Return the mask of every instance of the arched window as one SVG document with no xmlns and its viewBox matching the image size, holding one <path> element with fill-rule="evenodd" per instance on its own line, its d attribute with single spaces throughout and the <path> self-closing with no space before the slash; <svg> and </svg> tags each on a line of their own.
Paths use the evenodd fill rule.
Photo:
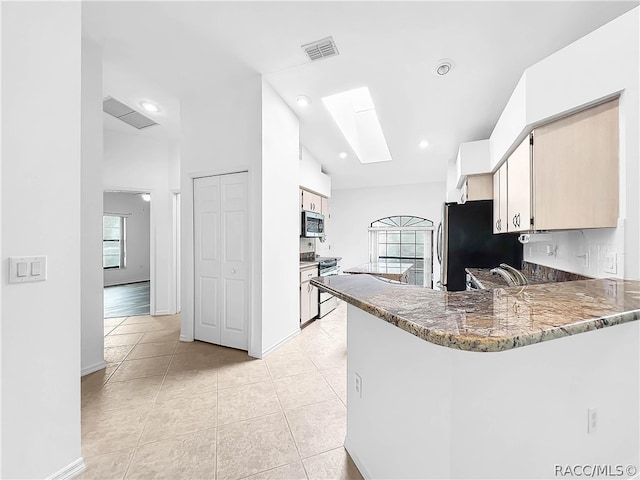
<svg viewBox="0 0 640 480">
<path fill-rule="evenodd" d="M 433 253 L 433 233 L 434 225 L 432 221 L 424 218 L 405 215 L 399 215 L 379 219 L 370 223 L 369 231 L 369 252 L 370 262 L 391 264 L 396 263 L 409 264 L 413 265 L 409 273 L 409 283 L 432 287 Z"/>
<path fill-rule="evenodd" d="M 370 224 L 370 228 L 378 228 L 401 227 L 433 227 L 434 223 L 430 220 L 424 218 L 412 216 L 394 216 L 390 217 L 386 217 L 375 221 Z"/>
</svg>

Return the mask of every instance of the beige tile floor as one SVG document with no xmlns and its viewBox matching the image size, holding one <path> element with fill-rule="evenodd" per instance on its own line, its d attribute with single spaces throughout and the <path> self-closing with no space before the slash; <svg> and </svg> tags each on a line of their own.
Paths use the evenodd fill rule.
<svg viewBox="0 0 640 480">
<path fill-rule="evenodd" d="M 82 449 L 87 468 L 80 479 L 287 479 L 362 479 L 360 474 L 343 447 L 346 428 L 346 306 L 342 302 L 337 310 L 308 326 L 298 335 L 261 360 L 251 358 L 244 352 L 199 342 L 179 342 L 180 316 L 140 316 L 105 320 L 105 356 L 108 368 L 82 378 Z"/>
</svg>

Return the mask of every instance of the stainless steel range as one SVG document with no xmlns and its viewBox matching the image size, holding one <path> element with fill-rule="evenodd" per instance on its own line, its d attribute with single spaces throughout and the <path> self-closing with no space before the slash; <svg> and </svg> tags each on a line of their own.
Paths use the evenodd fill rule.
<svg viewBox="0 0 640 480">
<path fill-rule="evenodd" d="M 339 271 L 339 258 L 335 257 L 328 258 L 326 257 L 319 258 L 319 276 L 325 276 L 338 275 Z M 318 318 L 322 318 L 337 307 L 337 298 L 334 296 L 326 292 L 320 292 L 319 297 L 319 311 Z"/>
</svg>

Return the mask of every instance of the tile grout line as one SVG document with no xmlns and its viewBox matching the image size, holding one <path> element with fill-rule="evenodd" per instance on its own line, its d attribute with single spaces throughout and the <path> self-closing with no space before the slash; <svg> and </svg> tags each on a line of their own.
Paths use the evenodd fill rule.
<svg viewBox="0 0 640 480">
<path fill-rule="evenodd" d="M 291 438 L 295 447 L 298 458 L 303 467 L 304 472 L 308 480 L 309 477 L 305 467 L 296 441 L 288 419 L 286 415 L 285 410 L 280 399 L 280 396 L 276 388 L 273 377 L 268 364 L 264 361 L 268 372 L 271 379 L 272 386 L 276 394 L 277 399 L 287 426 Z"/>
</svg>

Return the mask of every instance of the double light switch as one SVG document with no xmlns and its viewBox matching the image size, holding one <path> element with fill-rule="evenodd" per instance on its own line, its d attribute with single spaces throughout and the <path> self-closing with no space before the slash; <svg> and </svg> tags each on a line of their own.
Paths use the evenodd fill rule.
<svg viewBox="0 0 640 480">
<path fill-rule="evenodd" d="M 28 257 L 9 257 L 9 283 L 18 283 L 40 281 L 46 280 L 46 256 L 32 256 Z"/>
</svg>

